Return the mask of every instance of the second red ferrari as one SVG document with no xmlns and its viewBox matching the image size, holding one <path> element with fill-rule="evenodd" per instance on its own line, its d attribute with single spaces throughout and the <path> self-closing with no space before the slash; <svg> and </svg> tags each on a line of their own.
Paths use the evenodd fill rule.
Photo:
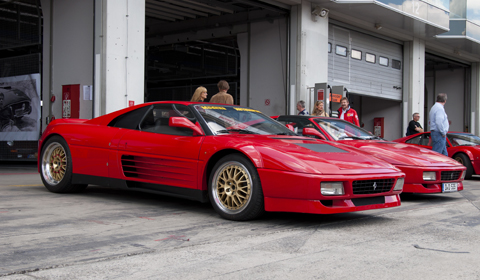
<svg viewBox="0 0 480 280">
<path fill-rule="evenodd" d="M 453 160 L 438 153 L 422 148 L 395 142 L 384 140 L 357 126 L 343 120 L 335 118 L 308 116 L 285 115 L 283 116 L 273 117 L 278 121 L 293 128 L 296 133 L 326 140 L 333 141 L 358 148 L 397 167 L 406 174 L 405 183 L 403 192 L 414 193 L 432 193 L 453 192 L 463 190 L 463 181 L 465 174 L 465 167 Z"/>
</svg>

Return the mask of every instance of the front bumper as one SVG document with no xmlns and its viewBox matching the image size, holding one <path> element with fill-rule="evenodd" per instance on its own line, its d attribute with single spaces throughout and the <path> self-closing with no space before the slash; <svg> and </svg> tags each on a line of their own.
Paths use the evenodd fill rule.
<svg viewBox="0 0 480 280">
<path fill-rule="evenodd" d="M 258 169 L 264 195 L 266 211 L 310 213 L 315 214 L 329 214 L 350 212 L 401 206 L 399 195 L 402 191 L 393 191 L 396 179 L 405 177 L 403 173 L 397 172 L 377 174 L 355 175 L 320 175 L 299 173 L 265 169 Z M 386 179 L 395 179 L 392 187 L 387 191 L 375 193 L 354 194 L 352 186 L 352 181 L 365 180 L 384 180 Z M 344 182 L 344 188 L 345 194 L 336 196 L 323 196 L 320 192 L 320 184 L 323 180 L 325 182 L 339 181 Z"/>
<path fill-rule="evenodd" d="M 458 183 L 458 191 L 463 191 L 463 181 L 461 178 L 461 174 L 465 169 L 465 167 L 430 167 L 402 166 L 395 166 L 406 174 L 405 182 L 403 190 L 404 193 L 442 193 L 442 183 Z M 423 172 L 435 172 L 437 180 L 433 181 L 427 181 L 423 180 Z M 451 178 L 442 180 L 442 172 L 454 172 L 459 171 L 459 175 L 453 179 Z"/>
</svg>

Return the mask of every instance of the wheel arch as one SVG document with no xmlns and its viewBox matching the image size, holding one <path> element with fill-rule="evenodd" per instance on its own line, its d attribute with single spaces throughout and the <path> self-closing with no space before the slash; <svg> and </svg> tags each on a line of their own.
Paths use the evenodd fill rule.
<svg viewBox="0 0 480 280">
<path fill-rule="evenodd" d="M 46 142 L 53 137 L 58 136 L 65 140 L 67 142 L 67 146 L 68 144 L 67 140 L 61 135 L 57 133 L 54 133 L 50 134 L 40 141 L 39 142 L 38 151 L 37 168 L 39 173 L 41 173 L 41 159 L 42 161 L 41 154 L 42 156 L 41 152 Z"/>
<path fill-rule="evenodd" d="M 453 156 L 452 154 L 452 158 L 453 158 L 459 154 L 465 154 L 470 160 L 471 161 L 475 160 L 474 159 L 473 155 L 470 151 L 466 150 L 461 150 L 457 151 Z"/>
<path fill-rule="evenodd" d="M 228 155 L 233 154 L 239 154 L 244 156 L 253 164 L 255 168 L 262 167 L 258 165 L 259 160 L 262 163 L 261 159 L 256 158 L 256 160 L 253 160 L 249 154 L 243 151 L 229 148 L 228 149 L 224 149 L 216 152 L 209 158 L 205 168 L 205 170 L 202 177 L 202 190 L 207 190 L 208 188 L 208 180 L 215 164 L 222 158 Z M 254 156 L 257 157 L 257 155 Z"/>
</svg>

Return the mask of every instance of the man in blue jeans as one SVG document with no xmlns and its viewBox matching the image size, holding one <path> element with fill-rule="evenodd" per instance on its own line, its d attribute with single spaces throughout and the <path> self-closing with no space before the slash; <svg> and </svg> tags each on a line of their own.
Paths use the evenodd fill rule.
<svg viewBox="0 0 480 280">
<path fill-rule="evenodd" d="M 447 94 L 443 93 L 439 93 L 436 98 L 436 103 L 432 107 L 429 113 L 429 124 L 431 132 L 432 145 L 432 149 L 437 152 L 441 153 L 448 156 L 446 148 L 446 135 L 449 129 L 449 125 L 448 118 L 445 112 L 444 106 L 447 100 Z"/>
</svg>

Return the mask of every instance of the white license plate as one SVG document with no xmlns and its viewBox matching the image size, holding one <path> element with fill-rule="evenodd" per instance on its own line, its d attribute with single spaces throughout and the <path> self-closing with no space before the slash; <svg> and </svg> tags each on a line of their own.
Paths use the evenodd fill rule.
<svg viewBox="0 0 480 280">
<path fill-rule="evenodd" d="M 454 192 L 458 190 L 458 183 L 443 183 L 442 186 L 442 192 Z"/>
</svg>

